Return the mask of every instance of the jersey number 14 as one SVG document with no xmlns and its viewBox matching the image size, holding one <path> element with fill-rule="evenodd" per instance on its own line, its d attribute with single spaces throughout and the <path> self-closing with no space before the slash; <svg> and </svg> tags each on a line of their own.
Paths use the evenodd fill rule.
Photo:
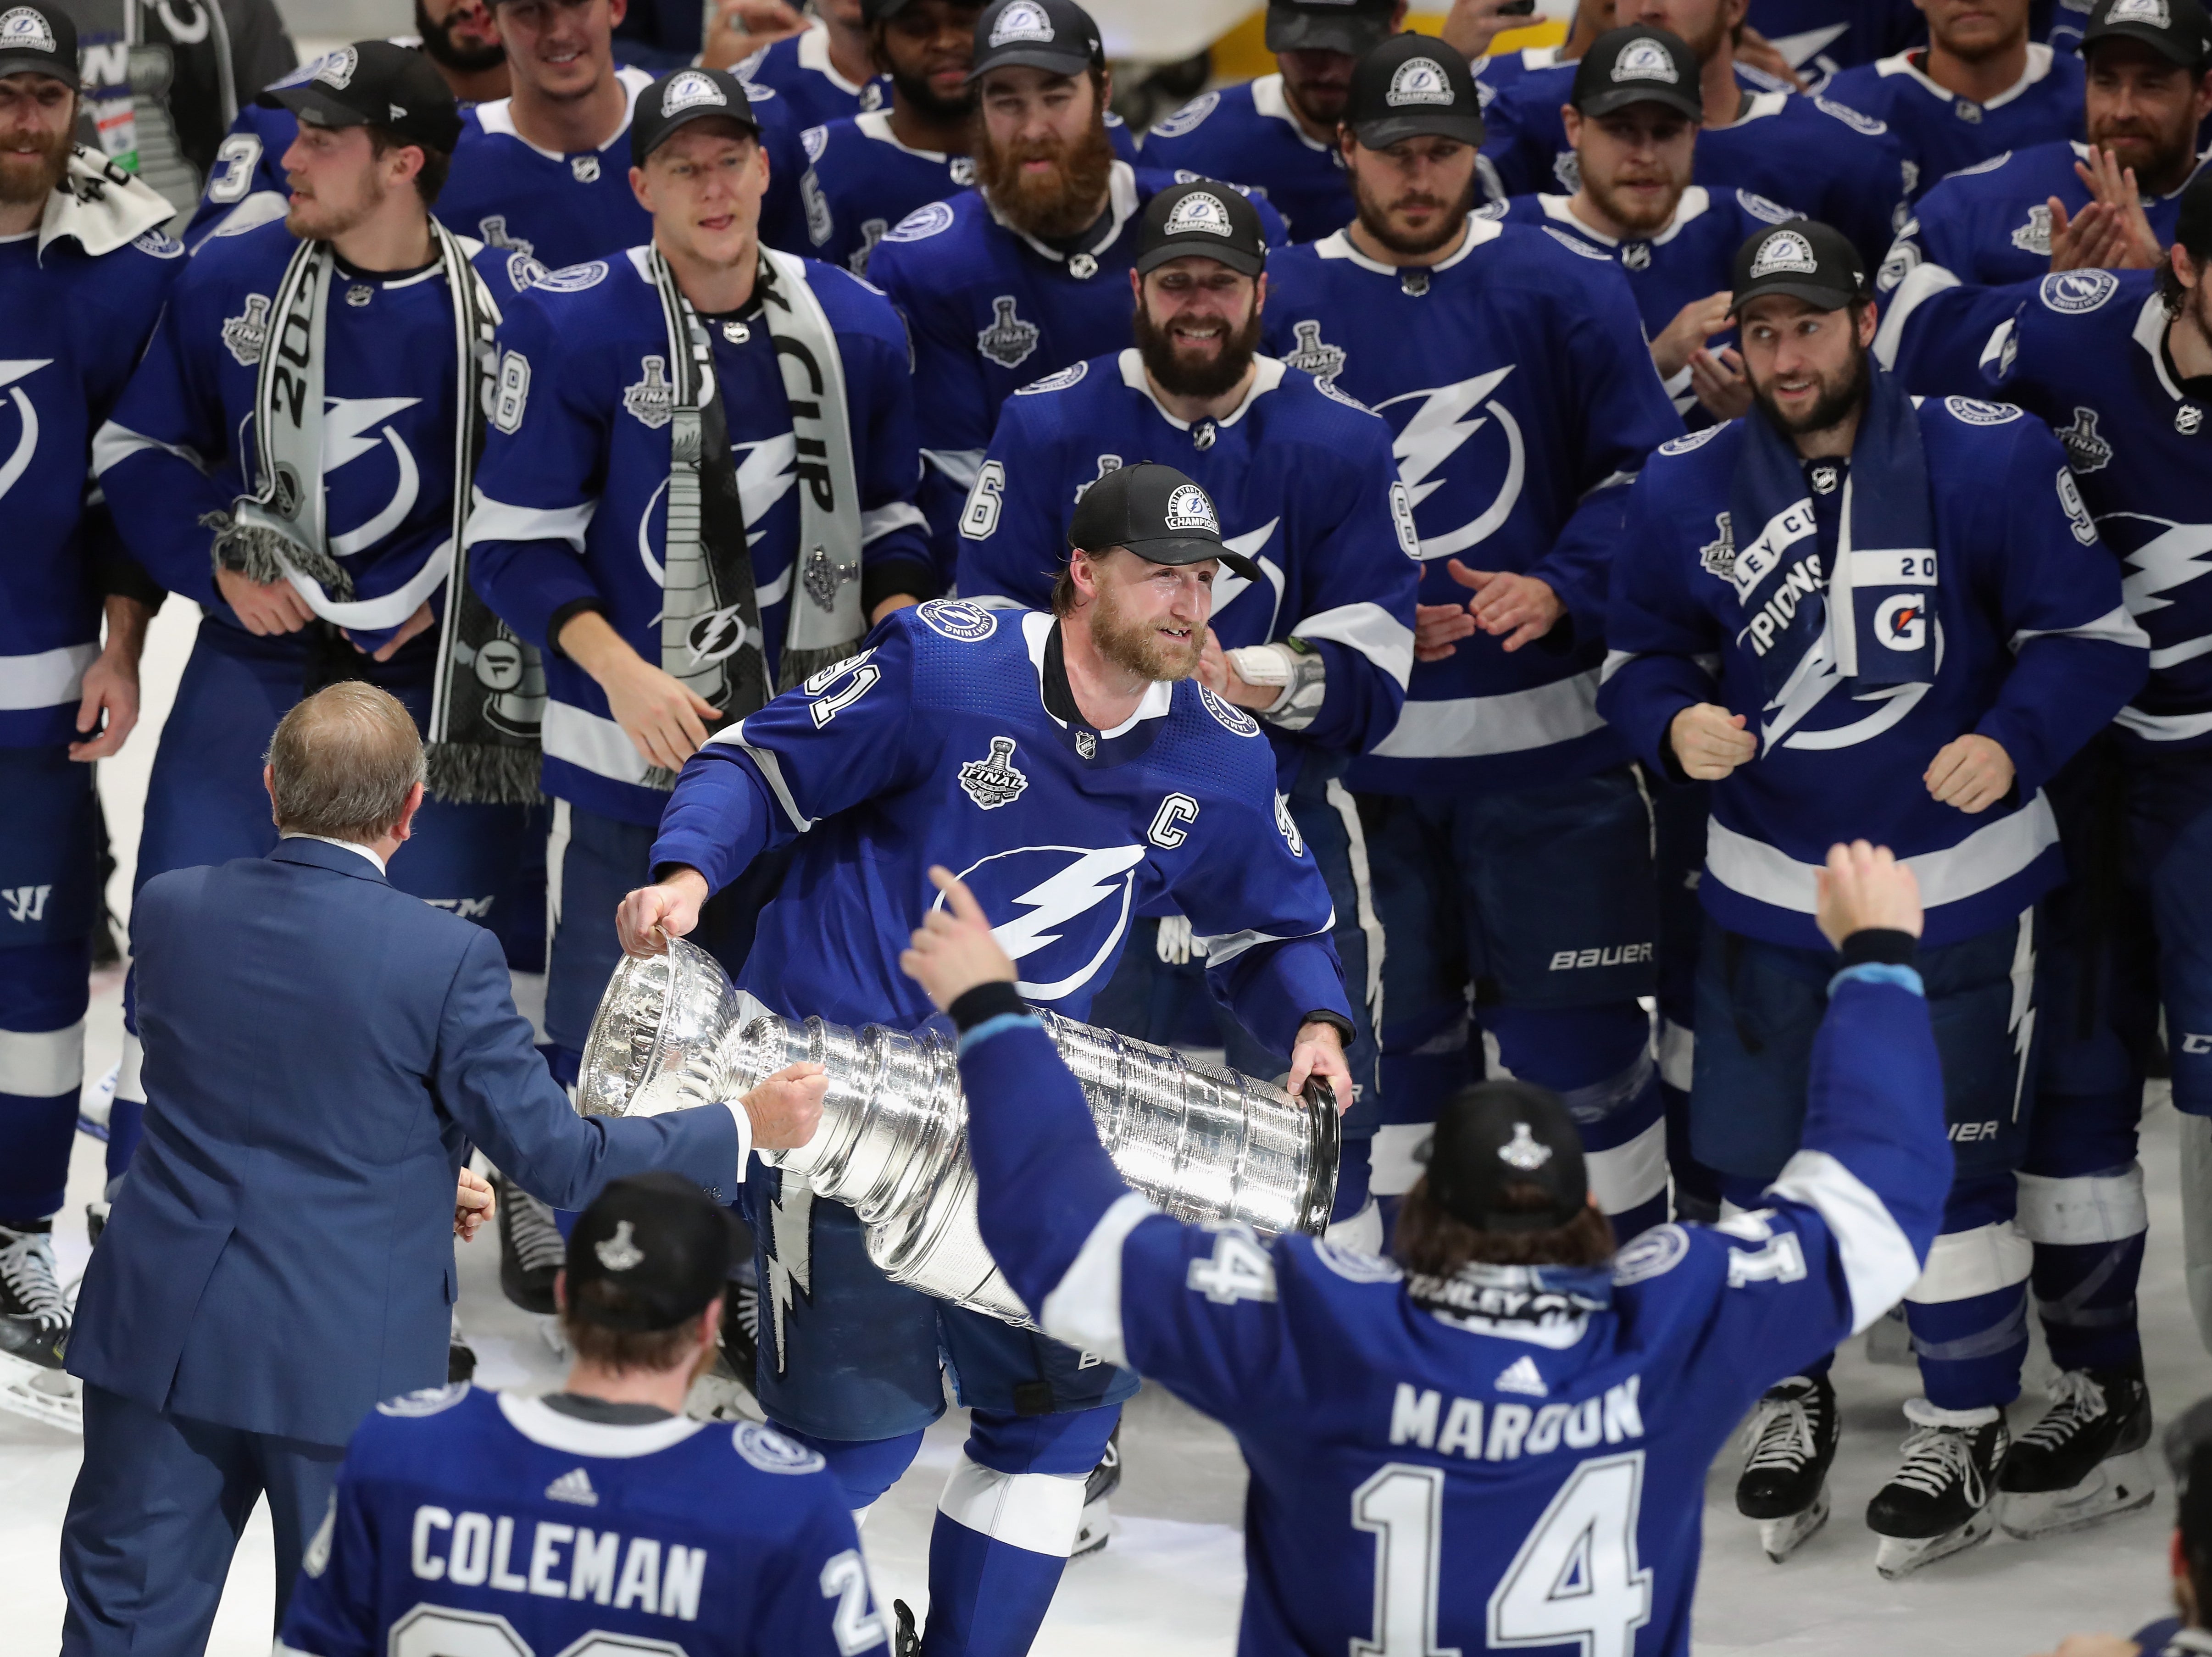
<svg viewBox="0 0 2212 1657">
<path fill-rule="evenodd" d="M 1640 1450 L 1581 1463 L 1531 1530 L 1488 1602 L 1487 1645 L 1495 1648 L 1579 1644 L 1583 1657 L 1632 1657 L 1635 1632 L 1648 1622 L 1652 1605 L 1651 1572 L 1638 1567 L 1636 1539 L 1645 1454 Z M 1444 1472 L 1437 1468 L 1390 1462 L 1352 1493 L 1352 1523 L 1376 1536 L 1373 1636 L 1352 1642 L 1352 1657 L 1458 1657 L 1458 1648 L 1437 1645 Z"/>
</svg>

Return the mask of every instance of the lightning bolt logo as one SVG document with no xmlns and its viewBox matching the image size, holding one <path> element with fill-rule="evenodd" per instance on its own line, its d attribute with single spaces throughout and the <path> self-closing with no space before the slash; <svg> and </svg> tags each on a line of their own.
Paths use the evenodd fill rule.
<svg viewBox="0 0 2212 1657">
<path fill-rule="evenodd" d="M 40 423 L 36 410 L 23 388 L 15 383 L 52 362 L 52 359 L 35 360 L 0 360 L 0 387 L 8 387 L 8 396 L 16 408 L 21 423 L 17 444 L 4 464 L 0 464 L 0 497 L 4 497 L 25 473 L 35 452 L 40 437 Z"/>
<path fill-rule="evenodd" d="M 1279 515 L 1252 531 L 1224 539 L 1225 549 L 1254 560 L 1258 563 L 1273 590 L 1275 608 L 1272 611 L 1264 637 L 1273 637 L 1274 615 L 1279 611 L 1285 583 L 1284 574 L 1273 561 L 1262 558 L 1260 552 L 1274 533 L 1280 521 Z M 1218 572 L 1212 593 L 1212 612 L 1217 617 L 1252 584 L 1249 580 L 1224 565 Z"/>
<path fill-rule="evenodd" d="M 2124 601 L 2130 614 L 2141 618 L 2172 606 L 2178 600 L 2160 596 L 2205 575 L 2208 566 L 2201 561 L 2212 550 L 2212 525 L 2182 523 L 2139 513 L 2115 512 L 2099 519 L 2101 525 L 2125 519 L 2156 528 L 2157 534 L 2124 555 Z M 2212 634 L 2154 650 L 2149 663 L 2154 671 L 2212 652 Z"/>
<path fill-rule="evenodd" d="M 1456 554 L 1480 543 L 1504 522 L 1519 498 L 1525 473 L 1525 449 L 1520 427 L 1505 405 L 1492 398 L 1517 366 L 1513 364 L 1444 386 L 1406 393 L 1374 404 L 1378 414 L 1400 404 L 1418 404 L 1394 440 L 1393 453 L 1415 510 L 1449 480 L 1440 470 L 1494 416 L 1509 445 L 1506 475 L 1489 507 L 1458 528 L 1420 541 L 1420 556 L 1426 561 Z"/>
<path fill-rule="evenodd" d="M 2013 1037 L 2017 1062 L 2013 1120 L 2018 1124 L 2037 1017 L 2033 997 L 2036 968 L 2036 954 L 2033 932 L 2033 910 L 2022 913 L 2016 936 L 2015 956 L 2011 969 L 2012 998 L 2008 1028 Z"/>
<path fill-rule="evenodd" d="M 1146 859 L 1144 847 L 1128 845 L 1096 849 L 1061 847 L 1026 847 L 984 858 L 961 872 L 963 880 L 1000 859 L 1040 853 L 1071 853 L 1074 860 L 1014 896 L 1012 901 L 1029 912 L 994 926 L 994 936 L 1013 960 L 1019 962 L 1063 938 L 1063 927 L 1119 895 L 1121 911 L 1104 941 L 1088 962 L 1073 974 L 1049 983 L 1018 982 L 1018 992 L 1030 1000 L 1050 1001 L 1065 995 L 1088 981 L 1112 955 L 1124 935 L 1133 899 L 1135 867 Z M 933 907 L 942 907 L 941 894 Z"/>
<path fill-rule="evenodd" d="M 777 436 L 750 443 L 733 445 L 733 452 L 741 455 L 737 477 L 742 512 L 747 525 L 762 525 L 763 528 L 748 531 L 748 546 L 757 543 L 765 531 L 766 515 L 795 484 L 795 435 L 787 431 Z"/>
<path fill-rule="evenodd" d="M 322 463 L 325 479 L 354 460 L 388 445 L 399 470 L 394 495 L 386 505 L 353 531 L 330 537 L 331 550 L 338 555 L 351 555 L 376 544 L 400 525 L 417 501 L 420 484 L 419 470 L 410 451 L 395 430 L 383 422 L 421 401 L 414 398 L 328 398 L 322 440 Z"/>
<path fill-rule="evenodd" d="M 814 1193 L 804 1180 L 788 1172 L 780 1174 L 780 1193 L 769 1205 L 769 1247 L 767 1259 L 769 1296 L 774 1324 L 777 1373 L 787 1371 L 787 1319 L 796 1293 L 811 1296 L 811 1229 Z"/>
</svg>

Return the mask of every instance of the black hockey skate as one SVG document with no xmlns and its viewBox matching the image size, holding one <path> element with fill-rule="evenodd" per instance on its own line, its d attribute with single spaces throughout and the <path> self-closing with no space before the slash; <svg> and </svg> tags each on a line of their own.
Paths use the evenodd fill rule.
<svg viewBox="0 0 2212 1657">
<path fill-rule="evenodd" d="M 2063 1371 L 2049 1391 L 2051 1408 L 2014 1444 L 1998 1478 L 2004 1496 L 2002 1525 L 2008 1534 L 2028 1539 L 2085 1527 L 2148 1504 L 2155 1493 L 2147 1447 L 2153 1424 L 2147 1387 L 2139 1369 Z"/>
<path fill-rule="evenodd" d="M 1884 1578 L 1897 1581 L 1928 1563 L 1984 1541 L 1996 1527 L 1996 1475 L 2010 1446 L 2008 1429 L 2001 1410 L 1945 1411 L 1918 1398 L 1905 1401 L 1905 1411 L 1914 1426 L 1904 1440 L 1902 1466 L 1869 1502 L 1867 1524 L 1881 1539 L 1875 1564 Z"/>
<path fill-rule="evenodd" d="M 555 1314 L 554 1279 L 565 1263 L 566 1246 L 549 1207 L 502 1176 L 496 1180 L 498 1233 L 501 1248 L 500 1281 L 503 1294 L 517 1308 L 542 1317 Z"/>
<path fill-rule="evenodd" d="M 1831 1511 L 1825 1481 L 1836 1452 L 1840 1427 L 1832 1387 L 1826 1375 L 1789 1377 L 1765 1393 L 1747 1429 L 1747 1453 L 1735 1493 L 1739 1513 L 1759 1521 L 1761 1546 L 1773 1563 L 1782 1563 L 1825 1525 Z"/>
<path fill-rule="evenodd" d="M 82 1393 L 76 1381 L 62 1369 L 71 1321 L 70 1305 L 58 1282 L 48 1221 L 11 1227 L 0 1224 L 0 1407 L 75 1432 L 82 1432 Z"/>
<path fill-rule="evenodd" d="M 893 1634 L 893 1657 L 919 1657 L 921 1647 L 921 1637 L 912 1610 L 904 1600 L 894 1600 L 893 1605 L 894 1628 Z"/>
<path fill-rule="evenodd" d="M 1071 1559 L 1097 1553 L 1106 1546 L 1111 1533 L 1110 1496 L 1121 1483 L 1121 1460 L 1119 1450 L 1119 1426 L 1118 1423 L 1100 1460 L 1086 1479 L 1084 1506 L 1078 1533 L 1070 1555 Z"/>
</svg>

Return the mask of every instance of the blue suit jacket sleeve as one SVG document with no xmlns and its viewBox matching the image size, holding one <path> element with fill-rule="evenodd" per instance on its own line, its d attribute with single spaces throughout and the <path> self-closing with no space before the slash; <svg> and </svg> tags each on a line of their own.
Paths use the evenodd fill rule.
<svg viewBox="0 0 2212 1657">
<path fill-rule="evenodd" d="M 493 933 L 479 930 L 468 946 L 447 992 L 440 1026 L 432 1084 L 441 1104 L 505 1174 L 532 1195 L 561 1209 L 581 1208 L 611 1180 L 653 1168 L 666 1168 L 692 1180 L 720 1200 L 734 1199 L 740 1178 L 738 1128 L 728 1108 L 718 1104 L 647 1118 L 581 1117 L 576 1113 L 533 1045 L 532 1028 L 513 1006 L 507 968 Z"/>
</svg>

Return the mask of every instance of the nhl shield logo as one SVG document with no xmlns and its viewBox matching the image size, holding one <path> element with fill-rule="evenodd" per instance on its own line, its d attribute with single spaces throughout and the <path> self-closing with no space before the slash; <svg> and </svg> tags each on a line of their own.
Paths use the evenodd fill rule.
<svg viewBox="0 0 2212 1657">
<path fill-rule="evenodd" d="M 1076 750 L 1079 757 L 1086 761 L 1095 758 L 1097 750 L 1097 739 L 1095 732 L 1085 730 L 1077 730 L 1074 739 Z"/>
<path fill-rule="evenodd" d="M 596 182 L 601 175 L 601 164 L 597 155 L 580 155 L 571 158 L 570 167 L 573 178 L 580 184 L 587 185 Z"/>
<path fill-rule="evenodd" d="M 1449 106 L 1453 101 L 1453 90 L 1444 70 L 1437 61 L 1427 57 L 1410 58 L 1394 72 L 1386 95 L 1386 105 L 1392 108 L 1426 106 Z"/>
<path fill-rule="evenodd" d="M 1321 336 L 1321 324 L 1318 320 L 1300 321 L 1293 325 L 1294 347 L 1283 359 L 1287 365 L 1308 373 L 1324 384 L 1333 381 L 1343 367 L 1347 356 L 1343 349 L 1324 342 Z"/>
<path fill-rule="evenodd" d="M 1035 352 L 1042 333 L 1038 325 L 1018 318 L 1016 296 L 1000 294 L 992 300 L 994 321 L 976 334 L 979 353 L 1007 370 L 1016 369 Z"/>
<path fill-rule="evenodd" d="M 0 15 L 0 51 L 34 51 L 52 52 L 58 50 L 55 39 L 45 18 L 35 9 L 16 6 Z"/>
<path fill-rule="evenodd" d="M 626 388 L 623 398 L 624 410 L 652 430 L 671 423 L 674 404 L 674 388 L 665 377 L 665 359 L 655 354 L 642 357 L 642 380 Z"/>
<path fill-rule="evenodd" d="M 1609 76 L 1615 83 L 1638 80 L 1656 81 L 1671 84 L 1678 82 L 1679 74 L 1671 58 L 1660 42 L 1649 37 L 1630 41 L 1617 56 Z"/>
<path fill-rule="evenodd" d="M 1017 744 L 1014 738 L 1002 735 L 991 737 L 987 756 L 962 764 L 957 774 L 959 785 L 981 810 L 994 810 L 1015 802 L 1029 785 L 1029 778 L 1011 762 Z"/>
<path fill-rule="evenodd" d="M 270 298 L 265 294 L 246 295 L 243 315 L 228 319 L 222 325 L 221 337 L 227 349 L 241 366 L 252 367 L 259 362 L 267 337 Z"/>
<path fill-rule="evenodd" d="M 1649 242 L 1638 241 L 1626 244 L 1621 250 L 1620 262 L 1624 269 L 1632 271 L 1640 271 L 1649 269 L 1652 261 L 1652 248 Z"/>
<path fill-rule="evenodd" d="M 1206 191 L 1194 191 L 1176 203 L 1170 214 L 1164 229 L 1167 235 L 1204 233 L 1230 239 L 1233 233 L 1225 205 L 1218 197 Z"/>
</svg>

